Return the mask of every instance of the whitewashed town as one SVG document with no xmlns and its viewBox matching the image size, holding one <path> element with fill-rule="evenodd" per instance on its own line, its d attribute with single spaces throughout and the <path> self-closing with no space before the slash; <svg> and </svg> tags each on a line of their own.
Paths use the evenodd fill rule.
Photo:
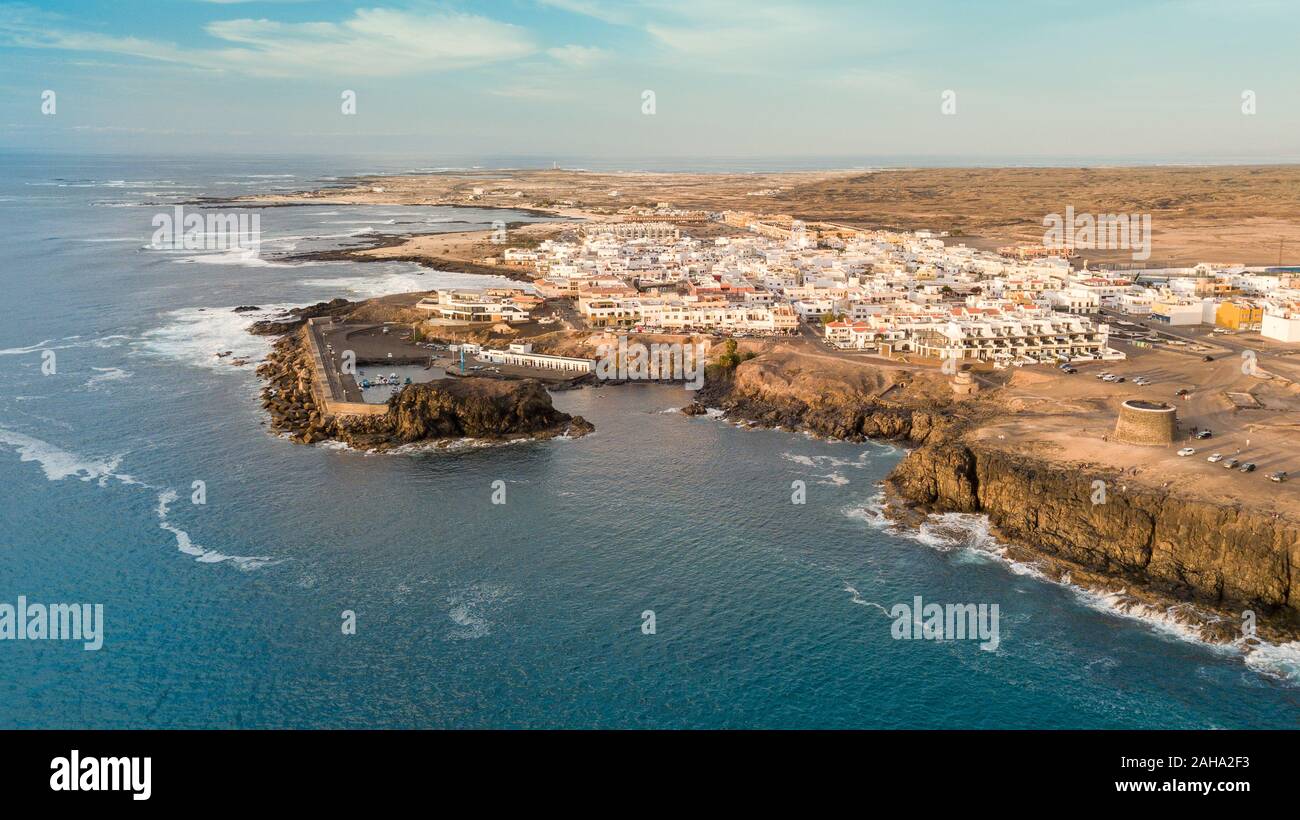
<svg viewBox="0 0 1300 820">
<path fill-rule="evenodd" d="M 649 221 L 592 222 L 564 239 L 547 239 L 532 247 L 511 247 L 480 261 L 535 274 L 533 292 L 511 288 L 440 292 L 419 303 L 439 323 L 523 323 L 534 317 L 543 300 L 569 299 L 587 327 L 654 333 L 705 333 L 736 337 L 814 334 L 830 347 L 916 361 L 949 360 L 998 368 L 1060 362 L 1122 359 L 1126 355 L 1109 345 L 1114 325 L 1140 320 L 1154 326 L 1209 325 L 1224 333 L 1253 332 L 1280 342 L 1300 342 L 1300 277 L 1288 269 L 1201 264 L 1192 268 L 1107 270 L 1088 268 L 1077 249 L 1019 245 L 981 252 L 944 233 L 871 230 L 733 211 L 710 214 L 682 211 L 662 204 Z M 690 224 L 737 229 L 734 234 L 699 240 L 689 236 Z"/>
</svg>

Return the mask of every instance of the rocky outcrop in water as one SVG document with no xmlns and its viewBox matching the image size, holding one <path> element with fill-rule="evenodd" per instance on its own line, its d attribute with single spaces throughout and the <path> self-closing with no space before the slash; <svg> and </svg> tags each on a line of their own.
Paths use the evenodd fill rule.
<svg viewBox="0 0 1300 820">
<path fill-rule="evenodd" d="M 341 416 L 334 420 L 331 432 L 333 437 L 359 448 L 380 449 L 426 441 L 470 439 L 504 441 L 523 438 L 541 439 L 564 435 L 583 435 L 595 429 L 585 419 L 557 411 L 543 385 L 535 380 L 512 381 L 468 378 L 409 385 L 390 400 L 388 414 L 380 416 Z"/>
<path fill-rule="evenodd" d="M 546 389 L 536 380 L 511 381 L 482 378 L 451 379 L 407 386 L 388 402 L 388 411 L 381 415 L 327 415 L 318 405 L 312 389 L 313 374 L 300 334 L 289 334 L 278 340 L 258 372 L 266 381 L 262 394 L 262 405 L 271 417 L 271 428 L 305 444 L 334 439 L 361 449 L 383 450 L 407 444 L 458 440 L 468 438 L 491 441 L 506 441 L 524 438 L 543 439 L 563 435 L 581 436 L 595 429 L 585 419 L 556 410 Z"/>
<path fill-rule="evenodd" d="M 289 309 L 283 316 L 254 322 L 248 331 L 255 335 L 277 335 L 287 333 L 304 325 L 309 318 L 345 314 L 355 307 L 354 303 L 342 298 L 337 298 L 327 302 L 321 302 L 305 307 Z M 246 308 L 236 308 L 237 312 Z"/>
</svg>

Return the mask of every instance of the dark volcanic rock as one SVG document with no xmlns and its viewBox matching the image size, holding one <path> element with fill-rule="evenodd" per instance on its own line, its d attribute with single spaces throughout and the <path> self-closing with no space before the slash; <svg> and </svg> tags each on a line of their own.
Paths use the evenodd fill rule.
<svg viewBox="0 0 1300 820">
<path fill-rule="evenodd" d="M 383 416 L 343 417 L 334 422 L 334 437 L 358 447 L 382 448 L 431 440 L 449 440 L 467 438 L 490 440 L 507 440 L 521 438 L 547 438 L 565 434 L 580 435 L 595 429 L 584 419 L 555 410 L 549 395 L 541 383 L 534 380 L 514 381 L 472 378 L 409 385 L 389 401 L 389 412 Z"/>
<path fill-rule="evenodd" d="M 277 335 L 289 332 L 305 324 L 309 318 L 345 314 L 356 305 L 345 299 L 337 298 L 327 302 L 322 302 L 309 306 L 289 310 L 282 316 L 256 322 L 249 328 L 249 332 L 256 335 Z"/>
<path fill-rule="evenodd" d="M 371 416 L 326 416 L 317 406 L 312 390 L 313 374 L 300 332 L 281 337 L 257 373 L 267 381 L 262 393 L 262 406 L 270 415 L 272 429 L 288 434 L 294 441 L 308 444 L 335 438 L 358 448 L 381 450 L 422 441 L 447 441 L 465 438 L 500 441 L 527 438 L 543 439 L 563 435 L 582 436 L 595 428 L 583 418 L 557 411 L 542 384 L 534 380 L 514 381 L 470 377 L 408 386 L 390 400 L 387 414 Z"/>
</svg>

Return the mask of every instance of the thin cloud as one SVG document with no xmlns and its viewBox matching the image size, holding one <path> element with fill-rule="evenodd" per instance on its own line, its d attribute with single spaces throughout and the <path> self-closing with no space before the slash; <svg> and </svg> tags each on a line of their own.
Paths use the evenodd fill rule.
<svg viewBox="0 0 1300 820">
<path fill-rule="evenodd" d="M 561 63 L 577 68 L 585 68 L 602 61 L 609 56 L 609 52 L 598 47 L 569 44 L 564 46 L 548 49 L 547 54 Z"/>
<path fill-rule="evenodd" d="M 0 43 L 13 46 L 107 53 L 262 76 L 290 77 L 335 76 L 393 76 L 469 68 L 526 57 L 538 50 L 530 35 L 520 27 L 469 14 L 420 14 L 381 8 L 358 10 L 344 22 L 283 23 L 266 19 L 239 19 L 209 23 L 204 31 L 231 46 L 217 49 L 183 49 L 172 44 L 132 37 L 117 37 L 35 25 L 19 15 L 0 16 Z"/>
<path fill-rule="evenodd" d="M 538 0 L 540 5 L 555 8 L 560 10 L 614 24 L 623 24 L 629 21 L 628 10 L 613 8 L 611 3 L 594 0 Z"/>
</svg>

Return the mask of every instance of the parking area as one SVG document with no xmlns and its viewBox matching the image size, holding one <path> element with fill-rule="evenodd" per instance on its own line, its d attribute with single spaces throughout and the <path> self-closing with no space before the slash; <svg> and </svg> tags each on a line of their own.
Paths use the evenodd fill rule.
<svg viewBox="0 0 1300 820">
<path fill-rule="evenodd" d="M 1052 367 L 1024 368 L 1015 373 L 998 399 L 1009 411 L 1003 421 L 980 430 L 981 437 L 1020 451 L 1037 451 L 1055 458 L 1103 467 L 1159 485 L 1181 484 L 1181 488 L 1220 502 L 1225 498 L 1295 512 L 1300 496 L 1300 385 L 1278 378 L 1266 379 L 1244 372 L 1240 356 L 1227 354 L 1204 361 L 1202 357 L 1166 350 L 1136 348 L 1120 344 L 1130 358 L 1120 362 L 1077 363 L 1073 375 Z M 1178 436 L 1171 446 L 1138 446 L 1115 441 L 1112 435 L 1121 402 L 1132 399 L 1172 403 L 1178 411 Z M 1257 465 L 1249 474 L 1225 467 L 1228 459 Z M 1278 483 L 1269 480 L 1269 475 L 1283 470 L 1297 480 Z M 1194 451 L 1183 457 L 1176 453 L 1186 447 Z M 1114 377 L 1108 381 L 1097 377 L 1106 372 Z M 1207 459 L 1217 452 L 1222 458 L 1212 462 Z"/>
<path fill-rule="evenodd" d="M 398 368 L 403 369 L 403 376 L 397 380 L 400 387 L 408 377 L 413 381 L 429 381 L 446 376 L 433 362 L 435 350 L 412 341 L 408 326 L 399 324 L 358 324 L 335 323 L 313 325 L 312 331 L 324 359 L 331 390 L 336 399 L 355 402 L 385 401 L 391 390 L 375 390 Z M 345 372 L 345 358 L 350 353 L 356 372 Z M 416 368 L 419 372 L 406 373 L 408 368 Z M 371 387 L 362 387 L 365 381 L 371 382 Z"/>
</svg>

